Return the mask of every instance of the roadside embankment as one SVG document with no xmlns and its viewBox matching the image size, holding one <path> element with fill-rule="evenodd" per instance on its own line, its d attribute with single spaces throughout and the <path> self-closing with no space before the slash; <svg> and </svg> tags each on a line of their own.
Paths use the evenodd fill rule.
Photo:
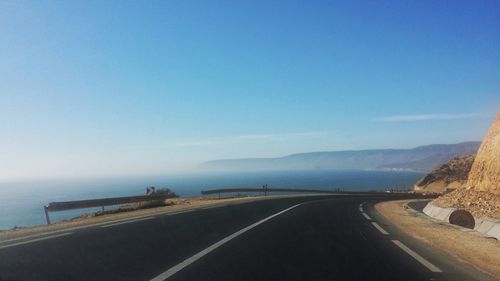
<svg viewBox="0 0 500 281">
<path fill-rule="evenodd" d="M 432 204 L 443 208 L 458 208 L 465 209 L 473 214 L 476 218 L 487 217 L 495 219 L 500 219 L 500 193 L 494 193 L 486 191 L 459 189 L 438 198 L 433 201 Z"/>
<path fill-rule="evenodd" d="M 500 241 L 500 220 L 487 217 L 479 217 L 476 215 L 463 215 L 464 211 L 467 212 L 467 210 L 459 208 L 447 207 L 449 208 L 444 208 L 434 205 L 434 201 L 428 203 L 423 210 L 426 215 L 440 221 L 447 222 L 460 225 L 474 230 L 487 236 L 492 237 Z"/>
<path fill-rule="evenodd" d="M 439 222 L 431 219 L 425 215 L 409 208 L 407 203 L 415 200 L 399 200 L 393 201 L 382 202 L 375 205 L 376 210 L 393 223 L 400 230 L 434 247 L 443 251 L 454 257 L 459 261 L 469 264 L 481 271 L 486 273 L 496 278 L 500 275 L 500 242 L 494 239 L 490 239 L 477 235 L 472 235 L 468 232 L 463 231 L 458 227 L 443 222 Z"/>
</svg>

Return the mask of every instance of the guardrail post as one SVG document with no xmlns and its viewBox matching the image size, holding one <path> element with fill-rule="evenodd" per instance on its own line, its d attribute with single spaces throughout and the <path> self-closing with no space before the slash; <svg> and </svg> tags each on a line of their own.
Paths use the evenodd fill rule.
<svg viewBox="0 0 500 281">
<path fill-rule="evenodd" d="M 44 206 L 44 210 L 46 219 L 48 225 L 50 225 L 50 219 L 49 215 L 48 211 L 49 213 L 47 206 Z"/>
</svg>

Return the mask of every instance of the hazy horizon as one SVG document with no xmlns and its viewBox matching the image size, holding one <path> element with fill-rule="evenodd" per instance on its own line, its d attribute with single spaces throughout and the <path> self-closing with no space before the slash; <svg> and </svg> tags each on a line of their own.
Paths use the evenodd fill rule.
<svg viewBox="0 0 500 281">
<path fill-rule="evenodd" d="M 202 164 L 213 161 L 222 160 L 254 159 L 277 158 L 298 154 L 304 154 L 322 152 L 351 151 L 349 150 L 332 150 L 328 151 L 306 151 L 287 154 L 264 157 L 253 157 L 227 158 L 209 159 L 205 161 L 197 163 L 183 169 L 175 170 L 165 170 L 160 172 L 144 173 L 133 173 L 123 174 L 125 173 L 109 174 L 81 175 L 76 176 L 72 175 L 66 176 L 44 176 L 4 178 L 0 178 L 0 183 L 5 184 L 10 182 L 15 183 L 26 182 L 24 183 L 35 182 L 46 182 L 53 183 L 55 181 L 63 182 L 86 181 L 92 181 L 96 180 L 100 181 L 107 180 L 115 181 L 119 178 L 122 179 L 144 179 L 144 177 L 159 178 L 167 178 L 172 176 L 203 175 L 210 175 L 208 174 L 219 175 L 224 174 L 224 172 L 219 170 L 212 170 L 200 169 Z M 232 170 L 226 172 L 230 174 L 248 173 L 251 174 L 264 171 L 242 170 Z M 447 144 L 426 144 L 412 147 L 402 147 L 398 149 L 410 149 L 430 145 L 449 145 Z M 352 151 L 374 150 L 393 149 L 395 148 L 374 148 L 370 149 L 357 149 Z M 269 170 L 269 172 L 288 172 L 285 170 Z M 479 141 L 463 141 L 465 142 L 454 143 L 454 144 L 474 142 L 481 142 Z M 414 171 L 408 170 L 404 172 L 423 173 L 420 171 Z M 352 171 L 357 169 L 347 169 L 347 171 Z M 332 169 L 332 171 L 340 171 L 342 170 Z"/>
<path fill-rule="evenodd" d="M 202 162 L 218 159 L 273 157 L 305 152 L 397 148 L 408 148 L 431 144 L 449 144 L 482 139 L 500 105 L 500 32 L 500 1 L 411 2 L 391 1 L 386 2 L 358 1 L 340 3 L 291 1 L 286 3 L 259 1 L 244 3 L 227 2 L 155 1 L 150 2 L 78 1 L 5 1 L 0 3 L 0 74 L 2 78 L 0 85 L 0 181 L 48 178 L 80 178 L 128 175 L 136 176 L 188 172 Z"/>
</svg>

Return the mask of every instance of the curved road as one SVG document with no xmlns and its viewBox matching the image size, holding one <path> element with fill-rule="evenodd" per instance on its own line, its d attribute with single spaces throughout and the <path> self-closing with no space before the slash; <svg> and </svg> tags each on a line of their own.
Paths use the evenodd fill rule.
<svg viewBox="0 0 500 281">
<path fill-rule="evenodd" d="M 372 209 L 374 202 L 395 197 L 378 195 L 374 196 L 309 196 L 284 198 L 203 209 L 105 224 L 47 235 L 8 241 L 0 241 L 0 280 L 219 280 L 309 280 L 313 281 L 328 280 L 492 280 L 473 269 L 399 232 Z"/>
</svg>

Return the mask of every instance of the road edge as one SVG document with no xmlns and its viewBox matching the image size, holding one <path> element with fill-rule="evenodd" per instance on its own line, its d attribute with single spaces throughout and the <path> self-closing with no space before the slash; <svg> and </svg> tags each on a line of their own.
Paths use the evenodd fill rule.
<svg viewBox="0 0 500 281">
<path fill-rule="evenodd" d="M 374 203 L 374 210 L 380 215 L 396 227 L 400 231 L 406 235 L 415 239 L 423 243 L 427 246 L 445 253 L 459 261 L 466 264 L 491 277 L 497 280 L 500 275 L 500 242 L 491 240 L 481 236 L 473 236 L 454 226 L 437 221 L 407 206 L 408 202 L 416 202 L 422 200 L 409 199 L 404 200 L 393 200 Z M 492 250 L 488 255 L 474 256 L 463 254 L 463 249 L 459 249 L 465 243 L 469 243 L 471 239 L 475 243 L 483 243 L 498 249 L 499 251 Z M 450 245 L 453 243 L 446 243 L 446 239 L 437 237 L 432 231 L 439 228 L 442 231 L 447 232 L 449 236 L 455 238 L 463 235 L 467 235 L 471 237 L 466 239 L 461 245 Z M 412 221 L 412 227 L 404 223 L 407 219 Z M 422 228 L 417 231 L 414 230 L 419 227 Z"/>
</svg>

